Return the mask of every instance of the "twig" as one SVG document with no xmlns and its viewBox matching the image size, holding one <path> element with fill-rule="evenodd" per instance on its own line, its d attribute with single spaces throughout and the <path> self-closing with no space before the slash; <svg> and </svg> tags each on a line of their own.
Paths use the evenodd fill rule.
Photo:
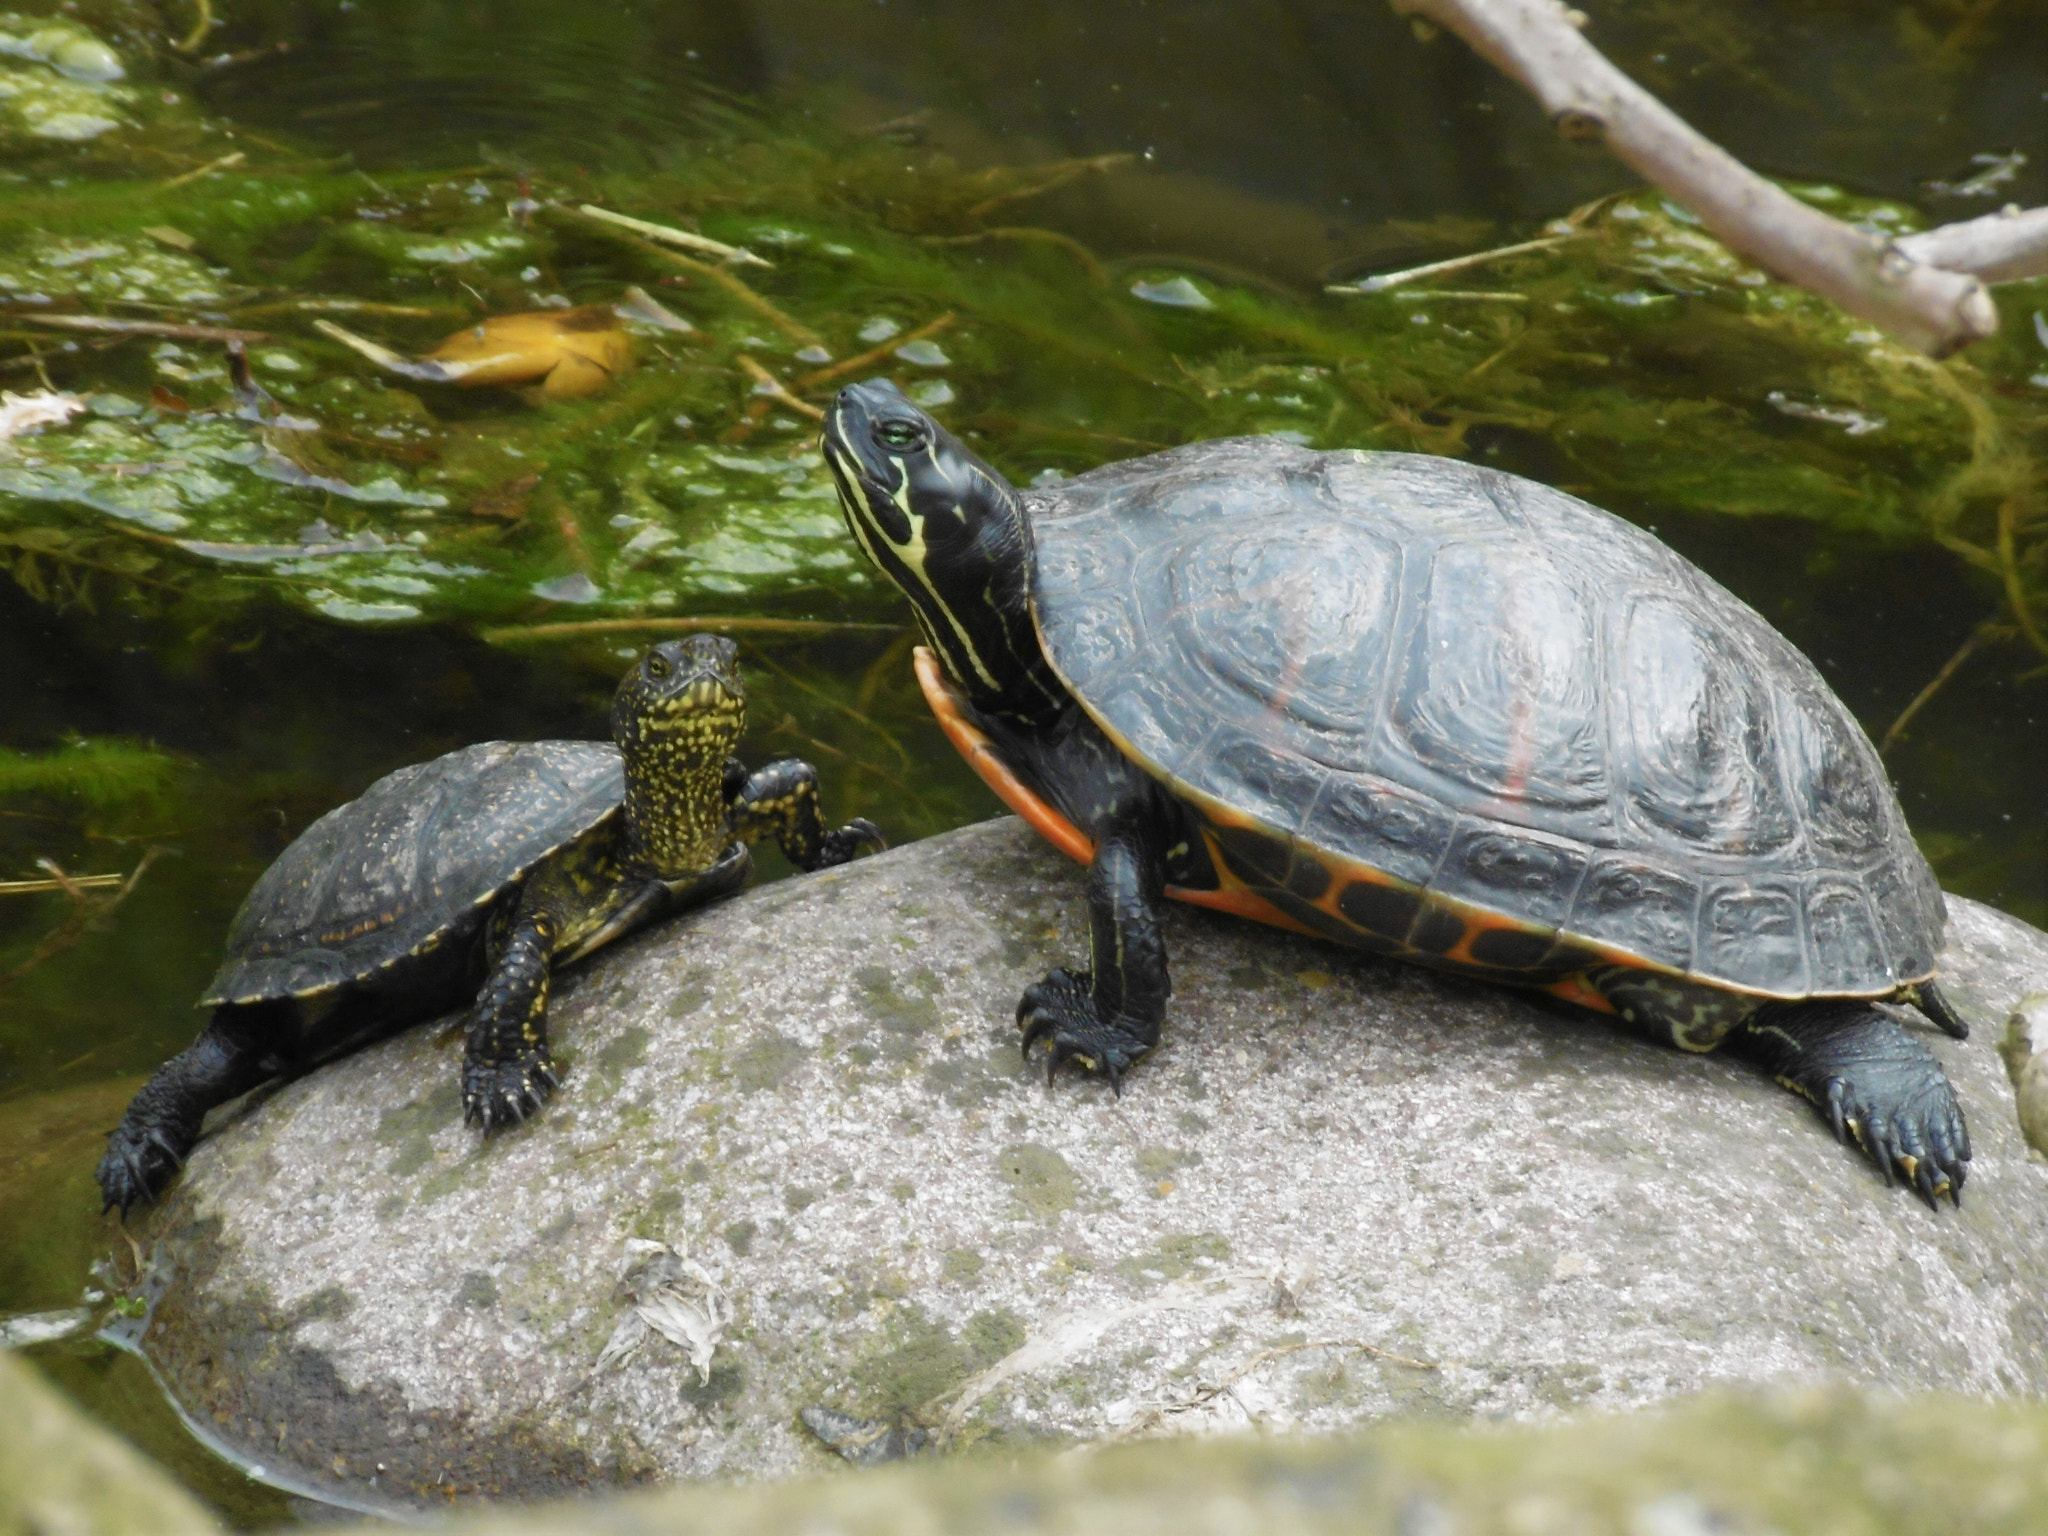
<svg viewBox="0 0 2048 1536">
<path fill-rule="evenodd" d="M 53 887 L 63 890 L 73 903 L 72 911 L 41 940 L 25 961 L 0 976 L 0 989 L 12 984 L 37 966 L 76 944 L 81 937 L 116 909 L 131 894 L 147 869 L 167 849 L 152 846 L 110 897 L 95 901 L 86 894 L 87 882 L 101 877 L 71 878 L 50 859 L 38 859 L 38 865 L 48 871 Z"/>
<path fill-rule="evenodd" d="M 1176 1402 L 1153 1406 L 1110 1434 L 1100 1437 L 1096 1444 L 1110 1444 L 1136 1438 L 1159 1429 L 1172 1417 L 1206 1407 L 1225 1396 L 1235 1396 L 1235 1388 L 1251 1374 L 1278 1359 L 1305 1350 L 1329 1348 L 1347 1349 L 1364 1352 L 1413 1369 L 1437 1370 L 1435 1363 L 1413 1359 L 1358 1340 L 1324 1339 L 1276 1346 L 1259 1351 L 1219 1382 L 1201 1384 L 1188 1397 Z M 1240 1398 L 1239 1403 L 1250 1420 L 1256 1418 Z"/>
<path fill-rule="evenodd" d="M 974 244 L 992 240 L 1046 244 L 1066 252 L 1082 266 L 1095 286 L 1108 287 L 1109 277 L 1101 262 L 1088 247 L 1075 238 L 1052 230 L 1027 226 L 1001 226 L 965 235 L 921 237 L 923 243 L 950 245 Z"/>
<path fill-rule="evenodd" d="M 1028 185 L 1009 189 L 995 194 L 968 208 L 966 217 L 979 220 L 1006 204 L 1038 197 L 1090 174 L 1100 174 L 1134 163 L 1138 157 L 1130 152 L 1117 152 L 1084 159 L 1059 162 L 1041 179 Z"/>
<path fill-rule="evenodd" d="M 1978 625 L 1932 679 L 1905 707 L 1886 731 L 1878 746 L 1880 754 L 1888 752 L 1915 717 L 1955 675 L 1979 646 L 1988 641 L 2009 638 L 2016 632 L 2013 627 L 1987 621 Z"/>
<path fill-rule="evenodd" d="M 1380 292 L 1421 279 L 1462 271 L 1515 255 L 1553 249 L 1572 240 L 1585 237 L 1583 231 L 1567 234 L 1555 235 L 1375 276 L 1355 283 L 1326 285 L 1324 291 L 1329 294 L 1362 295 Z"/>
<path fill-rule="evenodd" d="M 696 260 L 675 250 L 670 250 L 616 225 L 616 220 L 597 219 L 576 209 L 553 205 L 548 211 L 592 224 L 616 240 L 668 264 L 679 267 L 724 289 L 735 299 L 773 324 L 801 346 L 822 345 L 822 337 L 788 315 L 725 268 Z"/>
<path fill-rule="evenodd" d="M 824 420 L 826 413 L 821 409 L 793 395 L 786 386 L 753 357 L 741 353 L 737 358 L 739 367 L 755 381 L 754 394 L 818 421 Z"/>
<path fill-rule="evenodd" d="M 271 332 L 89 315 L 36 315 L 15 313 L 8 318 L 21 323 L 52 328 L 117 334 L 158 336 L 176 339 L 215 342 L 262 342 L 271 339 Z"/>
<path fill-rule="evenodd" d="M 160 190 L 175 189 L 224 169 L 232 168 L 243 164 L 247 157 L 245 152 L 236 151 L 166 181 L 161 186 Z"/>
<path fill-rule="evenodd" d="M 352 349 L 388 372 L 416 381 L 451 384 L 500 360 L 494 357 L 475 361 L 446 363 L 411 359 L 325 319 L 314 319 L 314 329 Z"/>
<path fill-rule="evenodd" d="M 1417 291 L 1399 291 L 1391 296 L 1397 302 L 1426 302 L 1432 300 L 1479 302 L 1528 303 L 1528 296 L 1519 292 L 1474 290 L 1429 289 Z"/>
<path fill-rule="evenodd" d="M 579 213 L 635 232 L 660 242 L 717 256 L 721 259 L 738 264 L 772 268 L 772 263 L 745 249 L 728 245 L 694 233 L 616 213 L 586 202 L 577 207 Z"/>
<path fill-rule="evenodd" d="M 487 629 L 479 633 L 486 643 L 501 644 L 568 638 L 607 633 L 681 633 L 712 631 L 805 638 L 843 633 L 895 633 L 902 625 L 848 622 L 789 620 L 760 617 L 695 616 L 689 617 L 592 620 Z"/>
<path fill-rule="evenodd" d="M 41 894 L 60 890 L 71 896 L 80 891 L 106 888 L 120 885 L 126 877 L 119 874 L 55 877 L 39 880 L 0 881 L 0 895 Z"/>
<path fill-rule="evenodd" d="M 196 16 L 193 27 L 186 37 L 173 45 L 178 52 L 190 54 L 199 48 L 212 29 L 215 23 L 210 0 L 195 0 Z"/>
<path fill-rule="evenodd" d="M 793 381 L 794 389 L 811 391 L 884 361 L 898 349 L 913 342 L 935 336 L 952 325 L 957 317 L 955 312 L 947 311 L 928 323 L 900 337 L 894 337 L 869 351 L 822 368 Z"/>
<path fill-rule="evenodd" d="M 2023 211 L 2011 205 L 2000 212 L 1897 238 L 1897 245 L 1913 259 L 1947 269 L 1972 273 L 1989 284 L 2048 274 L 2048 207 Z"/>
<path fill-rule="evenodd" d="M 1803 286 L 1938 358 L 1996 332 L 1997 311 L 1979 277 L 1920 261 L 1903 243 L 1863 231 L 1821 213 L 1755 173 L 1701 135 L 1607 60 L 1578 33 L 1577 16 L 1557 0 L 1389 0 L 1396 12 L 1423 18 L 1455 34 L 1532 93 L 1562 135 L 1574 140 L 1601 144 L 1695 215 L 1728 246 L 1782 279 Z"/>
</svg>

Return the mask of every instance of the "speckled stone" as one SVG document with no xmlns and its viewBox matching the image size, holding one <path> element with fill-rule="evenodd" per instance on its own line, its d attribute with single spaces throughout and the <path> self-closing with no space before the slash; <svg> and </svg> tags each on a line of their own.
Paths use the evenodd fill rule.
<svg viewBox="0 0 2048 1536">
<path fill-rule="evenodd" d="M 567 1062 L 563 1090 L 536 1123 L 485 1142 L 460 1123 L 457 1031 L 421 1028 L 284 1088 L 215 1131 L 148 1226 L 162 1292 L 146 1348 L 188 1414 L 273 1478 L 366 1504 L 541 1493 L 662 1478 L 780 1475 L 826 1462 L 795 1416 L 813 1403 L 872 1418 L 910 1409 L 956 1441 L 1060 1442 L 1245 1425 L 1331 1429 L 1389 1416 L 1531 1418 L 1580 1407 L 1631 1408 L 1716 1383 L 1840 1381 L 1985 1394 L 2048 1394 L 2048 1165 L 2022 1142 L 1997 1044 L 2015 1000 L 2048 986 L 2048 934 L 1953 898 L 1948 991 L 1977 1030 L 1965 1044 L 1926 1031 L 1967 1106 L 1976 1154 L 1964 1209 L 1934 1213 L 1834 1144 L 1814 1111 L 1737 1063 L 1654 1048 L 1560 1007 L 1187 908 L 1168 916 L 1176 988 L 1164 1044 L 1124 1092 L 1021 1069 L 1011 1011 L 1024 984 L 1085 950 L 1080 873 L 1007 819 L 755 891 L 620 945 L 560 982 L 553 1032 Z M 711 1272 L 737 1310 L 705 1381 L 659 1337 L 621 1368 L 595 1364 L 621 1316 L 627 1239 L 665 1240 Z"/>
</svg>

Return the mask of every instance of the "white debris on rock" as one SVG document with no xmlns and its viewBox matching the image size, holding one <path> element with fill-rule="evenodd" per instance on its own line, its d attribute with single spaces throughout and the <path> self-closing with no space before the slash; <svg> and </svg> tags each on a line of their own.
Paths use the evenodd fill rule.
<svg viewBox="0 0 2048 1536">
<path fill-rule="evenodd" d="M 684 1349 L 702 1384 L 709 1384 L 712 1354 L 735 1317 L 731 1299 L 704 1267 L 667 1244 L 634 1237 L 626 1241 L 622 1280 L 632 1304 L 597 1358 L 598 1370 L 623 1367 L 640 1353 L 651 1331 Z"/>
</svg>

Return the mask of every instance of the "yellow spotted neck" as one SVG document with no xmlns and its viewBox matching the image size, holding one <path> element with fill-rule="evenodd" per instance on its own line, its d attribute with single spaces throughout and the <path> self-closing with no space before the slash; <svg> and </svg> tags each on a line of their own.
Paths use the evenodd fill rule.
<svg viewBox="0 0 2048 1536">
<path fill-rule="evenodd" d="M 621 735 L 626 787 L 624 810 L 626 857 L 668 879 L 702 870 L 714 864 L 727 843 L 723 778 L 725 765 L 737 746 L 744 728 L 744 704 L 729 697 L 714 705 L 639 714 L 630 733 Z"/>
</svg>

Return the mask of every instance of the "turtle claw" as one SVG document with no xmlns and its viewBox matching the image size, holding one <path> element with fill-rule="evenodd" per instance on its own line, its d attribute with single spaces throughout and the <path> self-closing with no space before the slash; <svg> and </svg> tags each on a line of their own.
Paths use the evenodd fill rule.
<svg viewBox="0 0 2048 1536">
<path fill-rule="evenodd" d="M 122 1221 L 135 1205 L 151 1205 L 183 1165 L 189 1146 L 182 1146 L 160 1126 L 152 1125 L 142 1131 L 125 1123 L 114 1132 L 96 1174 L 103 1196 L 102 1214 L 118 1208 Z"/>
<path fill-rule="evenodd" d="M 1117 1097 L 1121 1096 L 1124 1073 L 1152 1049 L 1152 1044 L 1119 1023 L 1102 1021 L 1093 999 L 1091 973 L 1056 969 L 1024 992 L 1017 1009 L 1017 1022 L 1022 1033 L 1021 1051 L 1028 1062 L 1033 1046 L 1046 1041 L 1047 1081 L 1051 1086 L 1063 1065 L 1074 1061 L 1085 1072 L 1106 1077 Z"/>
<path fill-rule="evenodd" d="M 539 1110 L 560 1082 L 549 1056 L 543 1050 L 506 1062 L 466 1061 L 463 1076 L 464 1124 L 481 1128 L 487 1135 L 494 1130 L 519 1125 Z"/>
</svg>

